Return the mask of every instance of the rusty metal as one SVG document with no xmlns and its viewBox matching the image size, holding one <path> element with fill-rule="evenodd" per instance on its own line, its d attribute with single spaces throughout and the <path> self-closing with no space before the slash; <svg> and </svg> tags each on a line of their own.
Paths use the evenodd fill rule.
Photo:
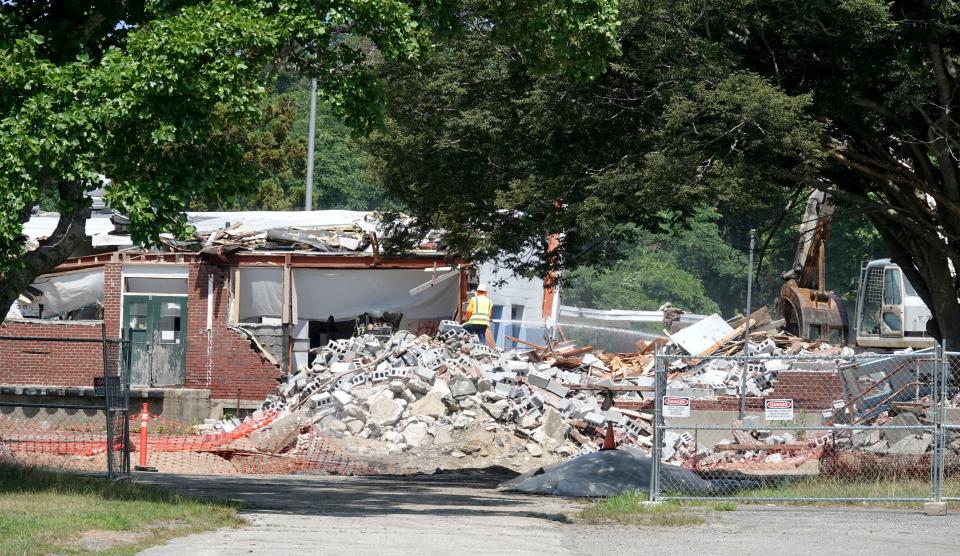
<svg viewBox="0 0 960 556">
<path fill-rule="evenodd" d="M 845 307 L 839 296 L 831 291 L 824 292 L 797 286 L 795 281 L 791 280 L 784 284 L 777 304 L 779 313 L 785 321 L 784 328 L 790 333 L 802 338 L 810 340 L 820 339 L 832 343 L 846 344 L 849 337 L 849 323 Z"/>
</svg>

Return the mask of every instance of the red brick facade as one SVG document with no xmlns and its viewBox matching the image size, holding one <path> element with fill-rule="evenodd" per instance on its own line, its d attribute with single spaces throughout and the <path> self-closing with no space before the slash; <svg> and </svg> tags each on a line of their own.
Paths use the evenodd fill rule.
<svg viewBox="0 0 960 556">
<path fill-rule="evenodd" d="M 240 334 L 227 326 L 229 313 L 229 291 L 224 268 L 210 267 L 195 260 L 189 264 L 186 330 L 186 388 L 209 389 L 213 399 L 261 400 L 276 389 L 280 369 L 262 358 Z M 0 340 L 0 385 L 92 386 L 94 376 L 102 376 L 102 345 L 98 342 L 82 342 L 31 340 Z M 92 321 L 85 323 L 12 321 L 0 325 L 0 336 L 101 339 L 100 322 Z M 104 323 L 108 337 L 117 338 L 121 332 L 122 290 L 122 261 L 115 257 L 104 265 Z M 208 271 L 214 274 L 212 328 L 207 330 L 207 309 Z"/>
<path fill-rule="evenodd" d="M 65 386 L 92 386 L 94 377 L 103 375 L 103 356 L 102 345 L 99 341 L 102 337 L 100 322 L 54 324 L 50 323 L 17 321 L 0 324 L 0 336 L 51 338 L 51 340 L 0 340 L 0 383 L 7 384 Z M 94 342 L 67 341 L 67 339 L 79 339 L 98 340 Z"/>
<path fill-rule="evenodd" d="M 844 399 L 844 393 L 839 373 L 832 371 L 809 371 L 789 370 L 780 372 L 778 379 L 773 383 L 774 391 L 769 399 L 793 399 L 795 408 L 811 411 L 819 411 L 831 408 L 833 400 Z M 720 396 L 716 398 L 691 400 L 691 409 L 695 411 L 739 411 L 740 398 L 736 396 Z M 641 402 L 627 401 L 617 401 L 616 405 L 625 409 L 642 410 L 654 410 L 654 401 L 650 399 Z M 747 397 L 745 401 L 745 409 L 763 411 L 765 398 Z"/>
<path fill-rule="evenodd" d="M 267 394 L 275 391 L 281 372 L 278 367 L 268 362 L 253 349 L 249 341 L 227 326 L 229 315 L 229 292 L 226 269 L 194 263 L 190 265 L 188 282 L 187 352 L 186 357 L 186 387 L 210 389 L 212 398 L 223 399 L 262 400 Z M 207 295 L 209 274 L 213 275 L 212 329 L 207 331 Z"/>
</svg>

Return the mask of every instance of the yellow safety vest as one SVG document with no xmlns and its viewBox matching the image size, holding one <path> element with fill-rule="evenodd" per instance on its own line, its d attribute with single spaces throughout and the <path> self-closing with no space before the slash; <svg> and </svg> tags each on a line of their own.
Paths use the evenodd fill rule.
<svg viewBox="0 0 960 556">
<path fill-rule="evenodd" d="M 471 300 L 468 309 L 472 309 L 471 316 L 466 324 L 488 326 L 490 325 L 492 310 L 492 301 L 486 296 L 480 296 L 478 295 Z"/>
</svg>

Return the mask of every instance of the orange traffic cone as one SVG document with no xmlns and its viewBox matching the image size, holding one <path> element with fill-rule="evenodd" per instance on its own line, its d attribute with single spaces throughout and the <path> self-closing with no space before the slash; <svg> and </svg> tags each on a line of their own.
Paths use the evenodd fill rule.
<svg viewBox="0 0 960 556">
<path fill-rule="evenodd" d="M 616 450 L 616 441 L 612 423 L 608 421 L 607 428 L 603 443 L 601 450 Z"/>
</svg>

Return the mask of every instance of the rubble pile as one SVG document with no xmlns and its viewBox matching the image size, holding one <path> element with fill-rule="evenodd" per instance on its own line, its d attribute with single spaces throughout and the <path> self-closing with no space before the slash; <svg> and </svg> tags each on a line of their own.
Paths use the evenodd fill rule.
<svg viewBox="0 0 960 556">
<path fill-rule="evenodd" d="M 769 323 L 769 316 L 763 313 L 751 315 L 750 324 L 764 323 L 755 330 L 751 328 L 750 339 L 744 350 L 745 323 L 733 327 L 717 315 L 706 318 L 670 336 L 665 350 L 676 357 L 668 368 L 667 395 L 697 398 L 714 398 L 724 396 L 740 396 L 742 390 L 747 397 L 767 397 L 774 394 L 774 383 L 780 372 L 791 369 L 824 370 L 837 368 L 831 361 L 799 360 L 801 356 L 846 358 L 854 356 L 854 351 L 848 347 L 836 347 L 822 341 L 806 342 L 788 334 L 765 328 Z M 752 357 L 746 364 L 739 356 L 745 353 Z M 766 321 L 759 321 L 762 315 Z"/>
<path fill-rule="evenodd" d="M 178 240 L 163 236 L 160 241 L 173 251 L 198 251 L 213 254 L 240 250 L 273 249 L 287 249 L 294 248 L 332 253 L 364 251 L 371 246 L 372 240 L 371 232 L 365 230 L 359 225 L 346 226 L 342 225 L 299 227 L 281 227 L 264 230 L 253 229 L 240 222 L 236 222 L 222 228 L 207 232 L 197 232 L 192 239 Z"/>
<path fill-rule="evenodd" d="M 312 366 L 286 378 L 250 419 L 257 421 L 269 415 L 306 420 L 332 438 L 340 439 L 344 448 L 369 456 L 404 455 L 421 459 L 424 466 L 451 468 L 496 464 L 519 470 L 530 467 L 530 461 L 560 460 L 579 452 L 595 451 L 608 423 L 616 424 L 622 435 L 649 447 L 652 415 L 612 408 L 612 395 L 602 394 L 615 386 L 604 361 L 567 341 L 524 353 L 489 348 L 455 322 L 443 321 L 436 338 L 400 331 L 388 336 L 364 335 L 332 342 L 317 350 Z M 226 430 L 237 423 L 224 420 L 207 427 L 213 431 Z"/>
</svg>

